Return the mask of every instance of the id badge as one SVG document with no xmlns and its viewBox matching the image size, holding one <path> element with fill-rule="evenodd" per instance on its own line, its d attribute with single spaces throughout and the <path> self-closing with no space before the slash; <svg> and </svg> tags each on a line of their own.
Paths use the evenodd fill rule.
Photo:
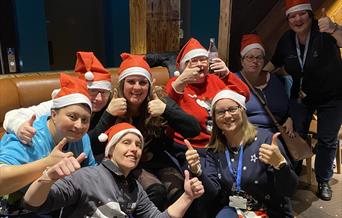
<svg viewBox="0 0 342 218">
<path fill-rule="evenodd" d="M 241 196 L 239 196 L 233 195 L 235 196 L 229 196 L 229 206 L 232 207 L 242 209 L 247 209 L 247 199 Z"/>
</svg>

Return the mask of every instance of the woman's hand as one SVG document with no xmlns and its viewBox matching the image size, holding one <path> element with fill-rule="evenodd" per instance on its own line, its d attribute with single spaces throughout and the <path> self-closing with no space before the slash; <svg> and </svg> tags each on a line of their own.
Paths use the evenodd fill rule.
<svg viewBox="0 0 342 218">
<path fill-rule="evenodd" d="M 259 160 L 266 164 L 269 164 L 276 168 L 280 165 L 280 163 L 284 162 L 284 160 L 286 161 L 284 157 L 281 153 L 278 146 L 277 137 L 281 134 L 278 132 L 273 135 L 271 145 L 267 144 L 262 144 L 259 149 Z"/>
<path fill-rule="evenodd" d="M 192 200 L 198 198 L 204 194 L 204 188 L 201 181 L 196 177 L 190 179 L 189 171 L 185 170 L 184 173 L 185 176 L 184 185 L 185 194 Z"/>
<path fill-rule="evenodd" d="M 318 24 L 320 32 L 325 32 L 331 34 L 336 31 L 336 24 L 331 21 L 331 20 L 326 14 L 325 8 L 322 8 L 322 17 L 318 20 Z"/>
<path fill-rule="evenodd" d="M 189 141 L 185 139 L 184 142 L 186 145 L 188 149 L 185 154 L 187 162 L 188 162 L 189 168 L 192 173 L 197 176 L 201 175 L 202 171 L 201 169 L 200 158 L 198 153 L 191 145 Z"/>
<path fill-rule="evenodd" d="M 29 120 L 20 125 L 16 134 L 19 139 L 21 143 L 26 144 L 30 144 L 32 139 L 36 133 L 36 129 L 33 126 L 33 122 L 35 121 L 36 117 L 36 115 L 33 115 Z"/>
<path fill-rule="evenodd" d="M 296 136 L 294 134 L 293 126 L 293 122 L 291 117 L 288 117 L 284 124 L 282 126 L 285 130 L 286 134 L 287 134 L 291 137 L 292 137 Z"/>
<path fill-rule="evenodd" d="M 114 90 L 113 96 L 108 106 L 107 107 L 106 111 L 112 115 L 115 116 L 122 116 L 126 114 L 127 110 L 127 100 L 124 98 L 118 98 L 117 94 L 117 90 Z"/>
<path fill-rule="evenodd" d="M 73 157 L 74 156 L 64 158 L 59 162 L 47 170 L 41 178 L 43 180 L 45 179 L 54 181 L 69 175 L 81 168 L 80 162 L 81 163 L 84 159 L 85 161 L 86 157 L 85 153 L 81 153 L 77 158 Z"/>
<path fill-rule="evenodd" d="M 204 77 L 205 76 L 204 69 L 200 69 L 202 68 L 200 66 L 190 67 L 188 63 L 185 68 L 181 74 L 177 78 L 173 83 L 172 85 L 176 92 L 183 92 L 186 86 L 190 83 L 196 82 L 199 79 Z"/>
<path fill-rule="evenodd" d="M 219 58 L 215 58 L 213 59 L 214 63 L 210 64 L 210 71 L 212 72 L 216 75 L 221 78 L 223 78 L 228 75 L 229 71 L 229 70 L 224 61 Z"/>
<path fill-rule="evenodd" d="M 165 112 L 166 104 L 161 100 L 159 98 L 155 91 L 153 91 L 153 100 L 152 100 L 148 102 L 148 112 L 151 116 L 152 117 L 156 117 L 160 116 Z"/>
</svg>

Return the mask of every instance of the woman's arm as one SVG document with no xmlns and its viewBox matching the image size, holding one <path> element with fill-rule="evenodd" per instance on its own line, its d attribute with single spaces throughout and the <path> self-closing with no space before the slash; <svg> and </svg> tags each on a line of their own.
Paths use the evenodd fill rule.
<svg viewBox="0 0 342 218">
<path fill-rule="evenodd" d="M 85 153 L 81 153 L 77 158 L 71 157 L 65 158 L 55 165 L 44 172 L 36 181 L 31 184 L 24 197 L 24 200 L 28 207 L 39 207 L 45 203 L 49 194 L 52 185 L 59 179 L 63 178 L 72 174 L 77 170 L 81 168 L 80 164 L 86 157 Z M 71 189 L 67 189 L 69 193 Z M 66 204 L 71 202 L 65 202 Z"/>
</svg>

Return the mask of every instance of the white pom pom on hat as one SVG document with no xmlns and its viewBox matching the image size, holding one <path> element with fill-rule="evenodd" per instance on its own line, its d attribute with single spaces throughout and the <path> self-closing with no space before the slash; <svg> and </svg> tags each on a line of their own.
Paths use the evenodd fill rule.
<svg viewBox="0 0 342 218">
<path fill-rule="evenodd" d="M 178 77 L 179 75 L 180 77 L 180 72 L 179 71 L 175 71 L 174 74 L 174 76 Z"/>
<path fill-rule="evenodd" d="M 106 133 L 102 133 L 98 136 L 98 140 L 101 142 L 106 142 L 108 138 L 108 135 L 104 134 Z"/>
<path fill-rule="evenodd" d="M 94 79 L 94 75 L 91 71 L 87 71 L 85 74 L 85 79 L 89 81 L 95 80 Z"/>
</svg>

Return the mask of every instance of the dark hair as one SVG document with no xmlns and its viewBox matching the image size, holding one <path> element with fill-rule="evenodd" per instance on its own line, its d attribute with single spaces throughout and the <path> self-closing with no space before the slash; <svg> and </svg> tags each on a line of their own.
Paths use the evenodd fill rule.
<svg viewBox="0 0 342 218">
<path fill-rule="evenodd" d="M 159 138 L 163 132 L 165 128 L 166 124 L 166 122 L 163 117 L 159 116 L 160 117 L 151 117 L 149 113 L 148 112 L 148 102 L 152 100 L 153 98 L 153 91 L 151 88 L 151 84 L 149 84 L 149 88 L 147 97 L 144 100 L 139 108 L 141 113 L 140 114 L 138 121 L 138 123 L 134 123 L 134 126 L 139 130 L 140 130 L 145 140 L 143 141 L 147 142 L 151 139 L 156 137 Z M 117 88 L 118 92 L 118 97 L 120 97 L 124 98 L 124 83 L 126 78 L 120 81 Z M 125 116 L 126 117 L 120 117 L 119 116 L 115 123 L 127 122 L 131 124 L 133 124 L 133 119 L 134 118 Z M 164 96 L 166 96 L 165 92 L 161 88 L 155 87 L 156 92 L 159 98 L 163 101 L 164 101 Z"/>
</svg>

